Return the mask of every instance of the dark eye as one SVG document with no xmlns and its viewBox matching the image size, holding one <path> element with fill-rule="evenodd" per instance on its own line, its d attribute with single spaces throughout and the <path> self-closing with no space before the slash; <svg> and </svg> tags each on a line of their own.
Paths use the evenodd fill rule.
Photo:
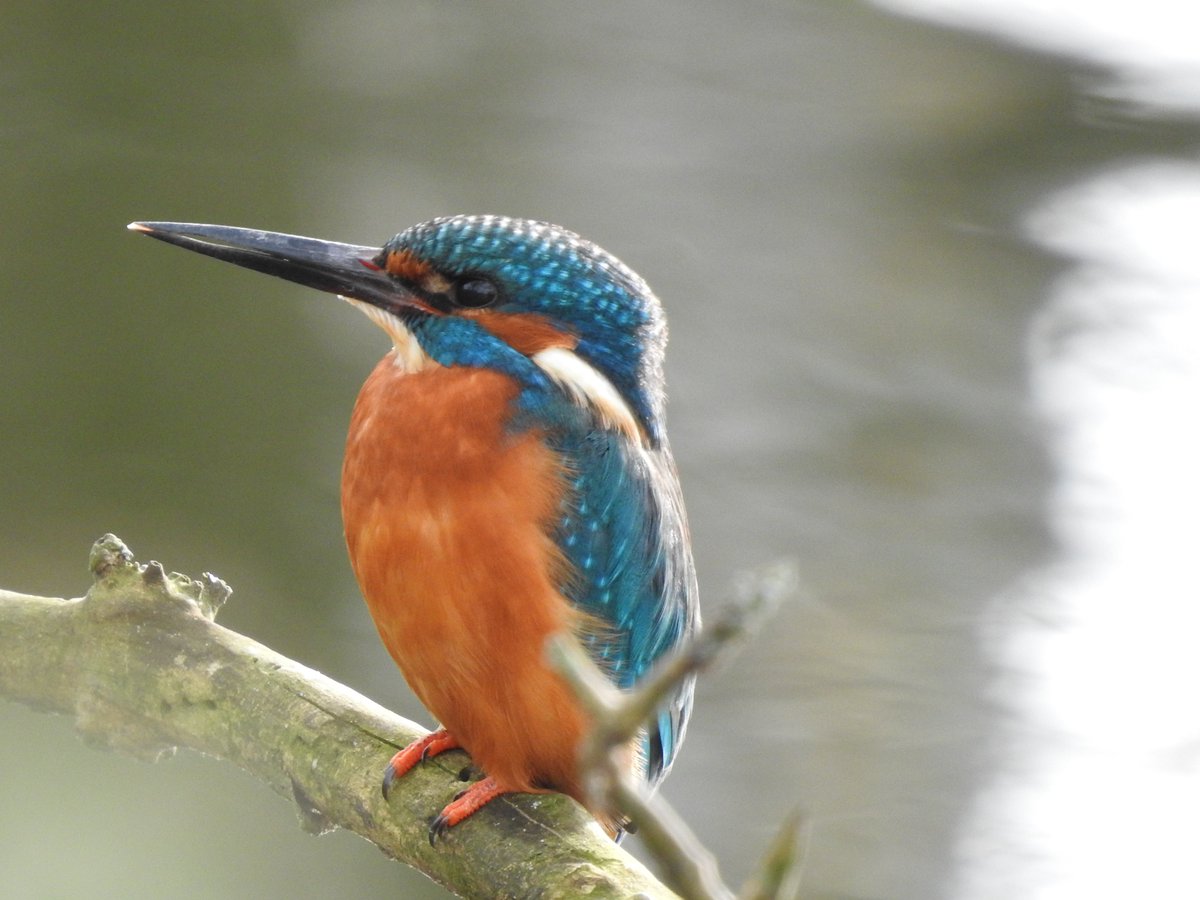
<svg viewBox="0 0 1200 900">
<path fill-rule="evenodd" d="M 451 297 L 454 303 L 461 307 L 474 309 L 488 306 L 497 300 L 499 293 L 497 286 L 491 281 L 482 277 L 472 275 L 464 277 L 454 284 Z"/>
</svg>

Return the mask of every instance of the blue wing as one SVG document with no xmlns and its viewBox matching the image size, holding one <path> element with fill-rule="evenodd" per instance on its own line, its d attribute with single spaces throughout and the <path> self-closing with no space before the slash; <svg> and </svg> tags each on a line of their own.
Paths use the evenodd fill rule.
<svg viewBox="0 0 1200 900">
<path fill-rule="evenodd" d="M 699 626 L 696 580 L 682 500 L 672 458 L 665 445 L 651 450 L 632 444 L 623 434 L 600 429 L 557 435 L 554 448 L 563 455 L 572 481 L 556 537 L 578 576 L 564 589 L 570 600 L 604 627 L 583 637 L 594 658 L 619 688 L 631 688 L 661 656 Z M 686 681 L 646 731 L 643 750 L 646 778 L 653 787 L 666 775 L 683 737 L 692 704 L 693 680 Z"/>
</svg>

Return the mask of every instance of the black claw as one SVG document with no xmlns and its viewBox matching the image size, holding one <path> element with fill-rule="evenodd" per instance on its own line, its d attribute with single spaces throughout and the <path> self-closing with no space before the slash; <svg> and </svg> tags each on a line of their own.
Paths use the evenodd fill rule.
<svg viewBox="0 0 1200 900">
<path fill-rule="evenodd" d="M 435 847 L 438 838 L 444 836 L 451 826 L 449 822 L 443 814 L 439 813 L 433 820 L 430 825 L 428 834 L 431 847 Z"/>
<path fill-rule="evenodd" d="M 384 799 L 387 800 L 395 778 L 395 770 L 388 764 L 383 778 L 381 788 Z"/>
</svg>

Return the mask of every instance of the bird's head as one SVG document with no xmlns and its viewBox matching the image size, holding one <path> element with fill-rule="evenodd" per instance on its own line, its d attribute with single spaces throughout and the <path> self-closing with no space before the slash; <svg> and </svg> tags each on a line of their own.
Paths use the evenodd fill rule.
<svg viewBox="0 0 1200 900">
<path fill-rule="evenodd" d="M 610 425 L 653 446 L 662 439 L 662 357 L 667 333 L 661 305 L 643 280 L 612 255 L 568 230 L 548 223 L 495 216 L 456 216 L 436 219 L 410 227 L 379 248 L 336 243 L 264 231 L 223 226 L 156 222 L 134 223 L 129 228 L 179 246 L 342 296 L 364 311 L 393 338 L 397 363 L 413 371 L 429 365 L 495 367 L 533 386 L 557 384 L 575 404 L 589 409 Z"/>
</svg>

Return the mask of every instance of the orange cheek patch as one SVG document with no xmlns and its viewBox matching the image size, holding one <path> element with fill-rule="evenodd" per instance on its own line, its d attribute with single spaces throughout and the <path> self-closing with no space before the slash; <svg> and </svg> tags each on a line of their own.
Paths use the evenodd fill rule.
<svg viewBox="0 0 1200 900">
<path fill-rule="evenodd" d="M 389 274 L 406 279 L 411 282 L 420 282 L 432 273 L 431 266 L 407 250 L 401 250 L 388 252 L 385 262 L 384 267 Z"/>
<path fill-rule="evenodd" d="M 521 353 L 528 356 L 550 348 L 574 349 L 578 342 L 575 336 L 559 329 L 543 316 L 530 313 L 505 313 L 482 310 L 464 310 L 461 314 L 477 321 L 483 328 Z"/>
</svg>

